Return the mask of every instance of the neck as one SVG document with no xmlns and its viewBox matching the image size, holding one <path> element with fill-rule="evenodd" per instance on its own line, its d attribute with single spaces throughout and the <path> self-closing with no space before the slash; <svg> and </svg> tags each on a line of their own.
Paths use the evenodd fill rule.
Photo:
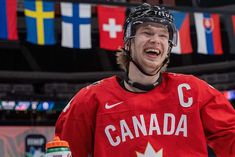
<svg viewBox="0 0 235 157">
<path fill-rule="evenodd" d="M 152 76 L 148 76 L 144 74 L 140 71 L 139 72 L 138 68 L 131 62 L 130 61 L 129 70 L 128 76 L 131 81 L 140 83 L 144 85 L 153 84 L 157 81 L 155 80 L 158 80 L 160 73 L 159 71 L 156 75 Z"/>
<path fill-rule="evenodd" d="M 161 83 L 160 73 L 159 72 L 155 75 L 151 76 L 143 74 L 142 72 L 138 70 L 138 68 L 135 69 L 136 66 L 130 64 L 129 69 L 128 76 L 126 76 L 124 83 L 125 88 L 130 91 L 135 92 L 146 92 L 151 90 Z"/>
</svg>

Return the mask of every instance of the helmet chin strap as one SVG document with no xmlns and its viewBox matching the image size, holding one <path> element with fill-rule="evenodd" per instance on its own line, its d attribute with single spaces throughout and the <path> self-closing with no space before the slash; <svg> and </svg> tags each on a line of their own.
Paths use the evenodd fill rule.
<svg viewBox="0 0 235 157">
<path fill-rule="evenodd" d="M 152 84 L 147 84 L 147 85 L 136 82 L 131 81 L 128 76 L 129 72 L 129 68 L 126 73 L 125 79 L 124 77 L 126 83 L 127 83 L 131 86 L 138 89 L 145 91 L 149 91 L 151 90 L 161 83 L 162 78 L 161 77 L 161 72 L 158 79 Z M 144 71 L 142 67 L 138 62 L 134 61 L 132 57 L 131 58 L 130 50 L 126 50 L 124 47 L 124 50 L 127 54 L 129 56 L 130 60 L 137 68 L 140 72 L 147 76 L 153 76 L 159 73 L 159 72 L 164 66 L 164 65 L 168 63 L 169 59 L 169 54 L 171 50 L 172 47 L 170 46 L 168 50 L 168 54 L 164 61 L 162 63 L 160 67 L 156 68 L 156 73 L 152 74 L 150 74 Z"/>
<path fill-rule="evenodd" d="M 169 58 L 170 57 L 166 57 L 161 66 L 156 68 L 157 71 L 156 72 L 152 74 L 148 73 L 143 70 L 142 66 L 132 59 L 132 57 L 130 57 L 130 61 L 136 66 L 139 71 L 145 75 L 150 76 L 154 76 L 159 73 L 159 72 L 166 63 L 168 62 Z"/>
</svg>

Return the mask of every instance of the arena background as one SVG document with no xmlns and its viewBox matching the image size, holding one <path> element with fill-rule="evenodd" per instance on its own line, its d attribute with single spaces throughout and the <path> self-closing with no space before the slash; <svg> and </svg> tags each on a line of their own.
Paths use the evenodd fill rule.
<svg viewBox="0 0 235 157">
<path fill-rule="evenodd" d="M 67 103 L 77 91 L 83 87 L 102 78 L 114 75 L 124 75 L 116 64 L 115 57 L 115 52 L 99 48 L 99 35 L 97 13 L 97 5 L 101 4 L 113 6 L 121 6 L 130 8 L 144 2 L 148 2 L 154 4 L 162 4 L 169 8 L 191 13 L 190 27 L 191 31 L 190 34 L 192 41 L 197 39 L 195 25 L 192 13 L 197 12 L 205 12 L 223 14 L 220 21 L 223 51 L 224 55 L 204 55 L 197 53 L 197 42 L 193 42 L 192 42 L 193 52 L 189 54 L 180 55 L 172 53 L 168 71 L 183 73 L 192 74 L 204 80 L 225 94 L 234 106 L 235 104 L 235 49 L 232 49 L 234 43 L 229 40 L 231 35 L 227 29 L 226 20 L 222 17 L 235 15 L 235 2 L 222 0 L 194 0 L 190 1 L 172 0 L 128 0 L 130 1 L 122 0 L 66 0 L 67 2 L 80 3 L 87 3 L 92 5 L 92 49 L 83 49 L 65 48 L 60 46 L 61 34 L 60 2 L 64 0 L 44 0 L 46 1 L 55 2 L 56 38 L 56 44 L 49 46 L 32 44 L 26 41 L 26 29 L 23 0 L 17 0 L 17 27 L 19 40 L 15 41 L 7 40 L 0 40 L 0 121 L 0 148 L 1 156 L 6 157 L 10 157 L 39 156 L 44 154 L 45 150 L 45 143 L 52 139 L 54 131 L 54 125 L 58 116 Z M 214 157 L 213 153 L 209 148 L 209 157 Z"/>
</svg>

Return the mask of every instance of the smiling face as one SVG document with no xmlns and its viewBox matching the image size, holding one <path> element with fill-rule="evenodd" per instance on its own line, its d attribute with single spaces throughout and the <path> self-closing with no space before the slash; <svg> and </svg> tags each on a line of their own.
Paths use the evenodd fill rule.
<svg viewBox="0 0 235 157">
<path fill-rule="evenodd" d="M 131 55 L 132 59 L 136 62 L 147 72 L 153 74 L 157 71 L 167 57 L 169 46 L 169 33 L 166 27 L 163 25 L 157 23 L 153 23 L 149 22 L 137 26 L 136 35 L 135 33 L 135 38 L 132 39 L 131 44 Z"/>
</svg>

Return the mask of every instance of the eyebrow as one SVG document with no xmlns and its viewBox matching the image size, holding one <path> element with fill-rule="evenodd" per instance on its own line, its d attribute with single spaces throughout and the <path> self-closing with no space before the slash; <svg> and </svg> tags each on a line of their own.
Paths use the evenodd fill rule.
<svg viewBox="0 0 235 157">
<path fill-rule="evenodd" d="M 151 30 L 153 28 L 149 27 L 149 25 L 146 25 L 142 27 L 142 30 Z M 168 33 L 168 32 L 167 28 L 163 27 L 157 27 L 162 31 Z"/>
</svg>

